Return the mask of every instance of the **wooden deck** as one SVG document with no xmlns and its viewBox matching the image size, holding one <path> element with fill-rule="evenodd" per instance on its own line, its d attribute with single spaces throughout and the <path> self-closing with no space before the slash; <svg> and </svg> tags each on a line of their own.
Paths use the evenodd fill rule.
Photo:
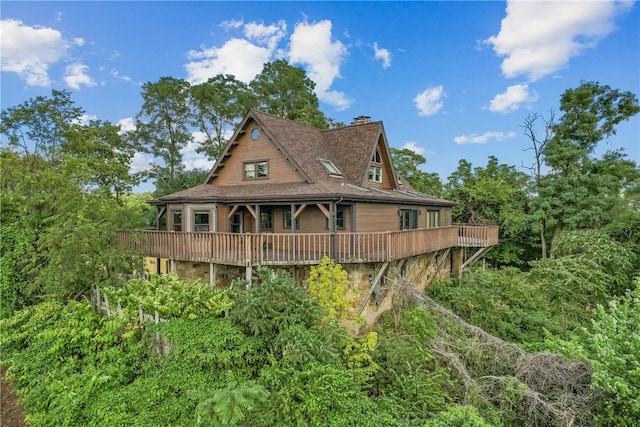
<svg viewBox="0 0 640 427">
<path fill-rule="evenodd" d="M 242 266 L 265 265 L 294 265 L 317 264 L 326 256 L 340 263 L 385 262 L 454 247 L 471 247 L 482 248 L 496 245 L 498 241 L 498 227 L 462 226 L 370 233 L 285 233 L 281 234 L 267 233 L 246 234 L 207 232 L 125 231 L 118 232 L 118 239 L 120 243 L 141 251 L 146 256 L 184 261 L 203 262 Z"/>
</svg>

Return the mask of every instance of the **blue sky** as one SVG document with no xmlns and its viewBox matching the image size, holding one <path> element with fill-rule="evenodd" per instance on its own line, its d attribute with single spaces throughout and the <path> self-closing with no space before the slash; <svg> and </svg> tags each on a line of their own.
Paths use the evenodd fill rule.
<svg viewBox="0 0 640 427">
<path fill-rule="evenodd" d="M 547 117 L 550 110 L 558 111 L 560 95 L 567 89 L 577 87 L 581 81 L 593 81 L 640 95 L 640 14 L 637 2 L 591 0 L 555 2 L 532 1 L 488 2 L 431 1 L 427 2 L 111 2 L 1 1 L 1 105 L 4 110 L 39 95 L 50 95 L 52 89 L 66 89 L 89 117 L 121 124 L 126 130 L 142 104 L 140 85 L 168 76 L 198 83 L 218 73 L 229 73 L 246 82 L 260 71 L 264 62 L 282 58 L 304 69 L 315 84 L 323 113 L 345 123 L 362 114 L 383 121 L 391 147 L 410 148 L 426 157 L 425 171 L 438 173 L 444 182 L 463 158 L 477 166 L 485 166 L 489 155 L 522 169 L 533 162 L 529 139 L 523 133 L 522 122 L 532 112 Z M 619 126 L 617 135 L 601 145 L 601 151 L 623 147 L 630 159 L 640 163 L 640 117 Z M 183 151 L 187 167 L 208 168 L 212 165 L 196 154 L 192 144 Z M 151 159 L 139 154 L 131 167 L 137 170 L 146 167 Z"/>
</svg>

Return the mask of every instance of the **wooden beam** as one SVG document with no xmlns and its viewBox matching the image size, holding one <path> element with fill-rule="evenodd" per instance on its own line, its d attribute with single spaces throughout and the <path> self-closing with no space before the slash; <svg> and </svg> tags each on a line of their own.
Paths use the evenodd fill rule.
<svg viewBox="0 0 640 427">
<path fill-rule="evenodd" d="M 324 207 L 324 205 L 318 203 L 316 205 L 321 211 L 325 216 L 328 220 L 330 218 L 330 214 L 328 210 Z"/>
<path fill-rule="evenodd" d="M 374 290 L 378 284 L 385 272 L 389 264 L 389 261 L 386 261 L 382 266 L 372 283 L 365 297 L 362 301 L 357 311 L 357 315 L 360 316 L 369 300 Z"/>
<path fill-rule="evenodd" d="M 486 247 L 480 249 L 471 256 L 468 260 L 464 262 L 460 268 L 459 276 L 460 275 L 461 276 L 463 271 L 467 268 L 471 266 L 484 255 L 494 247 Z"/>
<path fill-rule="evenodd" d="M 250 213 L 253 217 L 255 219 L 257 218 L 256 211 L 249 205 L 245 205 L 245 207 Z"/>
<path fill-rule="evenodd" d="M 239 208 L 240 206 L 235 204 L 229 213 L 227 219 L 231 219 L 231 218 L 236 212 Z"/>
<path fill-rule="evenodd" d="M 307 204 L 302 204 L 295 212 L 293 216 L 293 220 L 297 219 L 297 218 L 302 212 L 305 208 L 306 208 Z"/>
</svg>

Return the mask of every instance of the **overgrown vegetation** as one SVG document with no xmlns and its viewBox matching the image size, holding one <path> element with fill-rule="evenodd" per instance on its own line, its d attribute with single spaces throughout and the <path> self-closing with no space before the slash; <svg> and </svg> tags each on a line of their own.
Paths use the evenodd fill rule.
<svg viewBox="0 0 640 427">
<path fill-rule="evenodd" d="M 501 244 L 487 256 L 492 268 L 440 282 L 418 295 L 405 286 L 396 289 L 397 304 L 359 337 L 349 335 L 339 322 L 352 317 L 357 296 L 351 295 L 343 269 L 327 259 L 313 268 L 306 292 L 287 273 L 259 268 L 253 284 L 238 280 L 227 290 L 183 281 L 174 276 L 128 280 L 127 274 L 141 268 L 138 256 L 117 245 L 115 230 L 149 226 L 155 216 L 145 203 L 152 195 L 134 195 L 130 190 L 146 177 L 130 173 L 129 166 L 136 151 L 153 152 L 166 163 L 153 169 L 157 196 L 199 183 L 203 173 L 184 170 L 179 153 L 195 127 L 208 136 L 198 149 L 212 159 L 219 155 L 225 135 L 249 106 L 325 128 L 333 123 L 319 111 L 311 82 L 301 70 L 276 60 L 248 86 L 222 75 L 196 86 L 169 77 L 143 86 L 143 102 L 135 131 L 126 134 L 106 121 L 82 122 L 83 111 L 75 106 L 68 93 L 56 91 L 2 111 L 0 131 L 8 139 L 0 154 L 2 165 L 0 200 L 0 324 L 2 362 L 32 426 L 85 425 L 191 425 L 480 426 L 632 426 L 640 419 L 640 178 L 640 169 L 619 150 L 598 154 L 597 144 L 615 135 L 615 126 L 640 111 L 635 95 L 590 82 L 566 91 L 560 101 L 561 117 L 544 121 L 543 139 L 538 139 L 538 115 L 529 116 L 523 125 L 535 155 L 530 177 L 490 156 L 486 167 L 475 167 L 463 159 L 446 184 L 418 168 L 424 159 L 405 150 L 393 150 L 395 165 L 415 189 L 457 201 L 453 221 L 501 226 Z M 88 300 L 95 286 L 109 299 L 111 316 L 100 316 Z M 163 319 L 158 323 L 140 320 L 140 309 Z M 283 90 L 282 81 L 296 81 L 294 93 Z"/>
</svg>

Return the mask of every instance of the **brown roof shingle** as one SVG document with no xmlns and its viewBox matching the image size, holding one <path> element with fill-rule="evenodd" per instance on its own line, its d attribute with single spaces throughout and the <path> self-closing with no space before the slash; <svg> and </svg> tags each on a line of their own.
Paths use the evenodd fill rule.
<svg viewBox="0 0 640 427">
<path fill-rule="evenodd" d="M 385 190 L 363 187 L 372 153 L 381 137 L 386 145 L 386 139 L 382 122 L 373 122 L 326 130 L 322 130 L 251 109 L 243 121 L 243 125 L 250 117 L 258 121 L 274 142 L 279 145 L 308 178 L 308 182 L 292 184 L 264 183 L 245 185 L 219 186 L 205 183 L 152 201 L 153 205 L 175 202 L 208 202 L 217 201 L 225 203 L 252 202 L 281 202 L 305 200 L 336 200 L 340 199 L 427 205 L 453 205 L 453 202 L 422 194 L 416 193 L 404 179 L 400 190 Z M 341 177 L 331 176 L 317 159 L 329 159 L 342 173 Z M 208 177 L 214 176 L 215 165 Z"/>
</svg>

